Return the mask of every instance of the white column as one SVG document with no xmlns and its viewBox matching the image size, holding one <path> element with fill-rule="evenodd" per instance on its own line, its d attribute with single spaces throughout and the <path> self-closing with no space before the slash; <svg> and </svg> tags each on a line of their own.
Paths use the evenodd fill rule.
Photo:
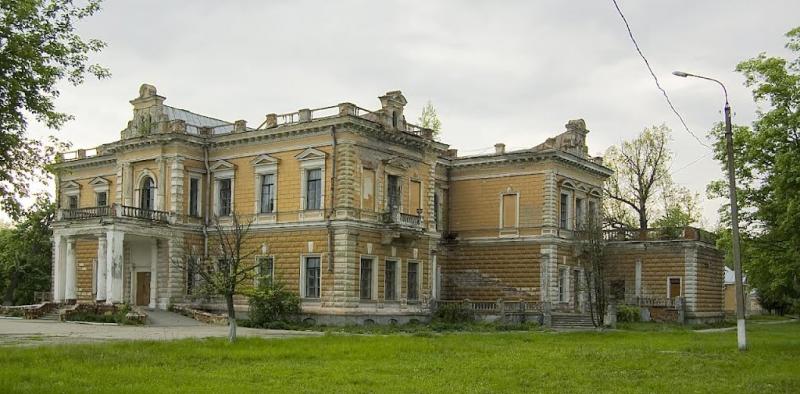
<svg viewBox="0 0 800 394">
<path fill-rule="evenodd" d="M 54 259 L 53 282 L 53 301 L 59 303 L 64 302 L 65 288 L 65 256 L 63 248 L 63 237 L 54 234 L 54 244 L 53 255 Z"/>
<path fill-rule="evenodd" d="M 150 300 L 149 307 L 153 309 L 157 308 L 158 287 L 157 284 L 157 262 L 158 240 L 154 238 L 151 243 L 151 262 L 150 285 Z"/>
<path fill-rule="evenodd" d="M 98 237 L 97 260 L 97 283 L 96 290 L 97 288 L 96 301 L 105 301 L 107 296 L 107 280 L 106 276 L 107 270 L 107 247 L 105 234 Z"/>
<path fill-rule="evenodd" d="M 68 238 L 67 241 L 65 277 L 65 300 L 69 301 L 77 299 L 76 292 L 76 276 L 75 253 L 75 238 Z"/>
<path fill-rule="evenodd" d="M 106 236 L 107 242 L 107 248 L 106 261 L 107 267 L 106 274 L 107 278 L 106 285 L 107 296 L 106 300 L 108 304 L 115 303 L 121 303 L 123 299 L 123 249 L 124 233 L 120 231 L 109 231 Z"/>
</svg>

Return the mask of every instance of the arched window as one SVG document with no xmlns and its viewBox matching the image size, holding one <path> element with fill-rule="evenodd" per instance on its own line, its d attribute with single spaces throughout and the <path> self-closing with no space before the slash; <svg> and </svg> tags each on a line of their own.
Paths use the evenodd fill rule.
<svg viewBox="0 0 800 394">
<path fill-rule="evenodd" d="M 155 194 L 155 185 L 153 179 L 148 176 L 143 179 L 142 184 L 140 191 L 140 208 L 147 210 L 154 210 Z"/>
</svg>

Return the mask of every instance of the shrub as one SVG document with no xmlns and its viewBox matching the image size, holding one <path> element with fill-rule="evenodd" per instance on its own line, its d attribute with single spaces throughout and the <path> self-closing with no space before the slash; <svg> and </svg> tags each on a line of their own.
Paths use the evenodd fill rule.
<svg viewBox="0 0 800 394">
<path fill-rule="evenodd" d="M 451 303 L 438 306 L 434 314 L 434 320 L 440 322 L 452 324 L 459 323 L 474 322 L 474 315 L 472 309 L 463 304 L 459 303 L 457 304 Z"/>
<path fill-rule="evenodd" d="M 254 289 L 249 299 L 249 317 L 253 326 L 269 328 L 281 326 L 275 322 L 285 322 L 294 320 L 301 310 L 299 297 L 295 294 L 285 289 L 284 284 L 277 280 L 269 280 L 269 278 L 263 278 L 260 282 L 258 287 Z"/>
<path fill-rule="evenodd" d="M 619 305 L 617 312 L 617 322 L 637 322 L 641 320 L 641 315 L 640 308 L 635 306 L 623 305 Z"/>
</svg>

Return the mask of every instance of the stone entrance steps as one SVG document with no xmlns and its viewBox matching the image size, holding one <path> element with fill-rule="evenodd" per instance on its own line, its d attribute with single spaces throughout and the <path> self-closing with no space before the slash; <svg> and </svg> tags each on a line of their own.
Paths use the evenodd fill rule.
<svg viewBox="0 0 800 394">
<path fill-rule="evenodd" d="M 557 313 L 553 313 L 551 317 L 551 328 L 558 330 L 589 330 L 595 328 L 590 315 L 578 314 Z"/>
<path fill-rule="evenodd" d="M 38 318 L 38 320 L 56 321 L 60 321 L 60 317 L 61 311 L 60 309 L 55 309 Z"/>
</svg>

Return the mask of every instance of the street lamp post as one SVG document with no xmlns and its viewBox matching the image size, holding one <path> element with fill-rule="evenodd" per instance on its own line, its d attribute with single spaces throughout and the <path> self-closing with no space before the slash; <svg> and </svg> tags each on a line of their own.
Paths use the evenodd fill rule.
<svg viewBox="0 0 800 394">
<path fill-rule="evenodd" d="M 738 220 L 738 204 L 736 194 L 736 190 L 731 115 L 731 110 L 728 100 L 727 89 L 721 82 L 715 79 L 703 76 L 688 73 L 680 71 L 674 71 L 673 74 L 680 77 L 691 77 L 703 79 L 715 82 L 722 87 L 725 97 L 724 113 L 725 119 L 725 131 L 727 158 L 727 166 L 729 182 L 729 194 L 730 200 L 732 240 L 735 280 L 736 300 L 737 330 L 738 349 L 742 352 L 746 350 L 745 314 L 744 293 L 742 277 L 740 247 L 740 240 Z"/>
</svg>

